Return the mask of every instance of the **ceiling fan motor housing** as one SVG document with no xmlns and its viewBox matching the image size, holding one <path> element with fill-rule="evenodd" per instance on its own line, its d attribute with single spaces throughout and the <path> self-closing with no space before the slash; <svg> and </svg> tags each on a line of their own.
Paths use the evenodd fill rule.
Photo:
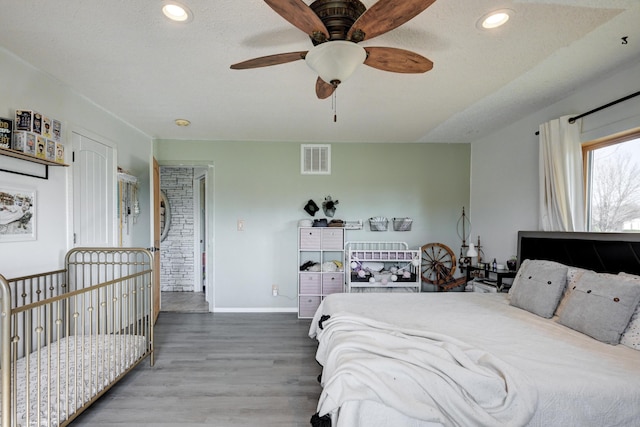
<svg viewBox="0 0 640 427">
<path fill-rule="evenodd" d="M 356 20 L 364 13 L 366 9 L 365 5 L 358 0 L 316 0 L 309 6 L 324 23 L 329 34 L 329 40 L 346 40 L 348 32 Z M 311 39 L 315 46 L 328 40 L 318 40 L 313 37 Z"/>
</svg>

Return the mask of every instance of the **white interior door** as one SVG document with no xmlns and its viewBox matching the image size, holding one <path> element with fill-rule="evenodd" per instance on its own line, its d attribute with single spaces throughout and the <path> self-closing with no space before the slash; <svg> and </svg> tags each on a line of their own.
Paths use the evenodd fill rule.
<svg viewBox="0 0 640 427">
<path fill-rule="evenodd" d="M 72 161 L 73 173 L 73 216 L 74 246 L 115 246 L 116 242 L 115 211 L 115 150 L 105 142 L 81 134 L 74 131 L 72 135 L 73 155 Z"/>
</svg>

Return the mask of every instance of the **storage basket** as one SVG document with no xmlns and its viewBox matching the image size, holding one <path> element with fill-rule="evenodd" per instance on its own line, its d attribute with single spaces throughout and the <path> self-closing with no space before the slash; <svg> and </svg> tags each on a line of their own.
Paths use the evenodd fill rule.
<svg viewBox="0 0 640 427">
<path fill-rule="evenodd" d="M 388 223 L 388 219 L 383 217 L 377 217 L 373 218 L 369 219 L 370 226 L 370 230 L 373 231 L 387 231 Z"/>
<path fill-rule="evenodd" d="M 409 218 L 393 218 L 393 227 L 394 231 L 410 231 L 411 229 L 413 219 Z"/>
</svg>

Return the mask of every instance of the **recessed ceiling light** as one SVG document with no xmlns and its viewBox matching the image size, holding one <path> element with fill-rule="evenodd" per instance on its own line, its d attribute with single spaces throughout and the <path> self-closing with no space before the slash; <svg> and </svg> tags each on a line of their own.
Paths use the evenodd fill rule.
<svg viewBox="0 0 640 427">
<path fill-rule="evenodd" d="M 182 127 L 186 127 L 190 125 L 192 123 L 188 120 L 184 119 L 176 119 L 175 122 L 176 125 Z"/>
<path fill-rule="evenodd" d="M 481 29 L 493 29 L 501 26 L 505 24 L 510 18 L 514 13 L 514 11 L 509 9 L 501 9 L 499 10 L 493 11 L 484 15 L 478 20 L 477 27 Z"/>
<path fill-rule="evenodd" d="M 189 22 L 193 19 L 193 15 L 189 8 L 183 4 L 173 1 L 163 1 L 162 11 L 166 17 L 174 21 L 184 23 Z"/>
</svg>

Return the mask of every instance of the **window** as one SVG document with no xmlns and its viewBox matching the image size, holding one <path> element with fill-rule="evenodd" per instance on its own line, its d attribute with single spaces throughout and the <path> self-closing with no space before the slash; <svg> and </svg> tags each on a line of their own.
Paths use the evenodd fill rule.
<svg viewBox="0 0 640 427">
<path fill-rule="evenodd" d="M 587 230 L 595 232 L 640 232 L 640 128 L 622 135 L 617 135 L 583 144 L 583 156 L 584 162 L 587 211 Z"/>
</svg>

